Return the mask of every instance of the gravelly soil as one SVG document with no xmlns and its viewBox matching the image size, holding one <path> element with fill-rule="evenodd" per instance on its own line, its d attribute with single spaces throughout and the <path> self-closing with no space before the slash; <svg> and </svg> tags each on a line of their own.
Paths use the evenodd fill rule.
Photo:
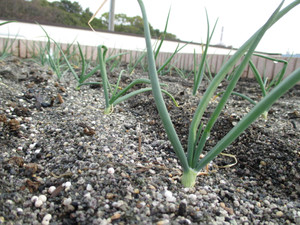
<svg viewBox="0 0 300 225">
<path fill-rule="evenodd" d="M 195 187 L 190 189 L 183 188 L 180 182 L 181 170 L 163 129 L 156 111 L 151 93 L 137 96 L 115 107 L 114 112 L 110 115 L 103 115 L 104 101 L 101 87 L 82 87 L 80 91 L 74 90 L 75 83 L 69 75 L 59 83 L 50 70 L 31 62 L 12 57 L 0 62 L 0 176 L 0 224 L 174 224 L 300 224 L 300 167 L 299 163 L 300 149 L 300 91 L 298 86 L 292 89 L 271 108 L 267 122 L 260 119 L 249 127 L 225 152 L 236 157 L 238 163 L 231 167 L 221 167 L 234 163 L 234 158 L 221 154 L 210 166 L 208 175 L 199 176 Z M 174 95 L 181 107 L 175 107 L 171 100 L 166 98 L 167 104 L 176 129 L 185 147 L 190 119 L 205 88 L 200 89 L 199 96 L 191 96 L 191 82 L 174 75 L 161 77 L 163 83 L 169 84 L 167 88 Z M 233 96 L 215 126 L 205 149 L 208 150 L 229 131 L 252 106 L 241 98 Z M 256 99 L 260 96 L 258 85 L 248 80 L 241 80 L 236 90 Z M 138 77 L 147 77 L 144 72 L 136 72 L 133 76 L 126 75 L 122 80 L 123 85 Z M 204 117 L 206 121 L 217 102 L 218 97 L 211 104 Z M 111 81 L 116 79 L 117 73 L 110 73 Z M 225 81 L 219 90 L 227 86 Z M 52 186 L 57 188 L 51 193 Z"/>
</svg>

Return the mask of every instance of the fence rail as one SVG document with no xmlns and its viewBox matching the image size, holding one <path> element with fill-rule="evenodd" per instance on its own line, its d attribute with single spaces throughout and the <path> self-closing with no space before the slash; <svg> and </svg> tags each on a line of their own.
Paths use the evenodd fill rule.
<svg viewBox="0 0 300 225">
<path fill-rule="evenodd" d="M 22 39 L 8 38 L 0 38 L 0 54 L 4 51 L 20 58 L 30 58 L 38 55 L 40 50 L 47 44 L 43 41 L 35 41 Z M 252 60 L 260 74 L 264 75 L 270 79 L 273 79 L 276 75 L 283 67 L 282 63 L 274 63 L 273 61 L 257 56 L 252 56 Z M 194 69 L 194 54 L 188 53 L 177 53 L 170 64 L 180 69 L 190 71 Z M 207 55 L 208 63 L 210 71 L 214 74 L 218 72 L 223 64 L 229 59 L 230 55 L 220 55 L 215 54 L 211 55 Z M 126 52 L 127 54 L 120 56 L 122 61 L 126 63 L 131 63 L 138 59 L 143 53 L 142 51 L 138 51 L 110 48 L 108 50 L 108 54 L 112 54 Z M 285 76 L 290 74 L 300 66 L 300 58 L 293 57 L 289 58 L 288 57 L 272 56 L 272 58 L 283 60 L 287 60 L 288 64 Z M 94 61 L 97 60 L 97 47 L 93 46 L 86 46 L 82 45 L 81 47 L 86 59 Z M 170 57 L 172 53 L 160 52 L 156 61 L 158 67 L 161 65 Z M 253 78 L 254 75 L 249 65 L 244 70 L 242 77 L 247 78 Z M 65 44 L 60 44 L 63 50 L 67 50 L 69 45 Z M 201 58 L 201 54 L 196 54 L 197 62 L 199 63 Z M 79 54 L 78 48 L 74 44 L 73 50 Z M 53 42 L 51 47 L 55 49 Z"/>
</svg>

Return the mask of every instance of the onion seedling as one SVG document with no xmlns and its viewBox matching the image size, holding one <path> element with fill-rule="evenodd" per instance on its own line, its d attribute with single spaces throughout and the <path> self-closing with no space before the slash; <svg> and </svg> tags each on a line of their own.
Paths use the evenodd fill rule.
<svg viewBox="0 0 300 225">
<path fill-rule="evenodd" d="M 0 60 L 3 60 L 10 55 L 9 51 L 11 50 L 14 43 L 15 42 L 18 35 L 19 34 L 15 35 L 14 39 L 11 40 L 11 41 L 8 39 L 5 40 L 2 47 L 2 51 L 0 53 Z M 15 21 L 8 21 L 0 23 L 0 26 L 13 22 L 17 22 Z M 10 36 L 9 34 L 8 37 Z"/>
<path fill-rule="evenodd" d="M 99 64 L 93 68 L 90 72 L 87 72 L 88 64 L 86 61 L 79 43 L 77 43 L 81 59 L 81 71 L 80 75 L 77 75 L 77 74 L 65 55 L 60 47 L 57 45 L 61 52 L 70 70 L 77 82 L 77 85 L 76 90 L 79 90 L 81 86 L 86 85 L 103 84 L 100 82 L 85 82 L 86 80 L 92 76 L 100 69 L 100 65 Z M 107 61 L 109 61 L 121 55 L 127 54 L 125 53 L 121 53 L 116 55 L 115 55 L 108 58 Z"/>
<path fill-rule="evenodd" d="M 132 74 L 137 66 L 138 66 L 140 63 L 142 67 L 145 72 L 145 68 L 143 64 L 142 63 L 142 62 L 146 55 L 146 51 L 142 51 L 144 52 L 141 52 L 139 56 L 133 60 L 131 56 L 130 61 L 128 65 L 129 73 L 130 74 Z M 134 63 L 132 62 L 135 61 Z"/>
<path fill-rule="evenodd" d="M 163 72 L 165 68 L 169 65 L 171 61 L 178 52 L 185 47 L 185 46 L 190 43 L 186 43 L 186 44 L 180 47 L 179 48 L 179 43 L 177 46 L 175 50 L 169 58 L 159 67 L 158 72 L 162 73 L 160 74 L 164 74 Z M 159 43 L 158 47 L 155 51 L 154 49 L 155 55 L 155 60 L 156 60 L 159 54 L 161 48 L 166 36 L 170 13 L 171 10 L 169 10 L 166 22 L 164 31 L 160 38 L 161 39 Z M 131 61 L 129 64 L 129 74 L 133 74 L 132 73 L 138 65 L 139 64 L 140 64 L 145 57 L 146 56 L 146 52 L 143 52 L 136 61 L 132 67 L 132 65 Z M 102 4 L 101 5 L 92 16 L 88 22 L 88 24 L 93 31 L 95 31 L 91 24 L 95 17 L 99 12 L 102 7 L 103 7 L 107 0 L 104 0 Z M 171 66 L 168 71 L 170 71 L 172 67 L 173 66 Z M 157 41 L 156 45 L 158 43 Z"/>
<path fill-rule="evenodd" d="M 207 29 L 207 33 L 206 44 L 203 52 L 203 49 L 202 51 L 201 60 L 199 66 L 198 65 L 198 70 L 197 72 L 196 65 L 196 55 L 194 51 L 194 78 L 193 95 L 196 95 L 197 91 L 198 90 L 200 86 L 204 75 L 205 69 L 207 66 L 207 54 L 209 46 L 211 40 L 217 24 L 217 19 L 215 23 L 212 31 L 210 35 L 210 28 L 208 16 L 207 12 L 206 10 Z M 212 79 L 211 74 L 209 70 L 209 74 Z"/>
<path fill-rule="evenodd" d="M 271 60 L 275 63 L 282 63 L 283 65 L 282 69 L 279 71 L 271 81 L 268 81 L 268 77 L 265 76 L 265 74 L 261 75 L 258 70 L 251 59 L 249 62 L 250 67 L 252 70 L 255 78 L 259 85 L 262 92 L 262 97 L 265 97 L 270 90 L 275 87 L 282 81 L 286 71 L 288 64 L 289 63 L 285 60 L 278 59 L 269 57 L 264 55 L 257 54 L 253 54 L 253 55 L 264 58 L 270 60 Z M 243 98 L 249 102 L 254 105 L 256 105 L 256 101 L 245 95 L 241 93 L 236 92 L 232 92 L 232 94 L 240 97 Z M 265 120 L 267 120 L 268 115 L 268 111 L 264 111 L 262 115 Z M 217 96 L 222 94 L 225 92 L 222 92 L 217 94 Z"/>
<path fill-rule="evenodd" d="M 294 7 L 300 4 L 300 0 L 296 0 L 281 10 L 284 0 L 280 4 L 265 24 L 237 50 L 235 54 L 224 64 L 208 86 L 196 110 L 190 125 L 189 131 L 187 152 L 185 152 L 173 125 L 162 95 L 156 70 L 154 57 L 151 44 L 150 30 L 144 5 L 142 0 L 137 0 L 141 9 L 144 21 L 144 31 L 148 57 L 149 75 L 151 82 L 152 90 L 158 112 L 168 137 L 180 162 L 183 170 L 181 181 L 184 187 L 191 187 L 195 185 L 197 175 L 201 170 L 227 147 L 264 112 L 269 109 L 274 102 L 296 84 L 300 79 L 300 68 L 295 71 L 280 83 L 259 102 L 255 105 L 249 113 L 213 147 L 208 152 L 204 157 L 200 157 L 206 142 L 210 135 L 211 130 L 243 72 L 248 63 L 255 49 L 267 30 Z M 205 126 L 201 121 L 203 115 L 215 93 L 218 86 L 226 76 L 226 75 L 241 58 L 243 60 L 235 72 L 226 90 L 223 94 L 221 99 Z"/>
<path fill-rule="evenodd" d="M 47 39 L 47 42 L 45 48 L 46 56 L 46 60 L 49 65 L 54 72 L 57 76 L 58 80 L 61 80 L 63 76 L 67 73 L 68 69 L 66 65 L 64 64 L 62 64 L 62 60 L 60 56 L 59 51 L 62 52 L 61 48 L 59 46 L 48 34 L 44 28 L 40 25 L 40 26 L 46 35 Z M 53 41 L 58 48 L 59 50 L 57 51 L 52 49 L 51 46 L 51 40 Z M 63 53 L 63 57 L 66 58 L 64 54 Z"/>
<path fill-rule="evenodd" d="M 153 89 L 150 87 L 146 88 L 142 88 L 129 93 L 127 93 L 132 87 L 138 84 L 151 84 L 150 80 L 146 79 L 137 79 L 131 82 L 127 87 L 123 88 L 123 89 L 119 86 L 122 75 L 125 71 L 123 69 L 120 73 L 116 84 L 114 88 L 115 89 L 112 89 L 107 77 L 106 64 L 107 61 L 106 56 L 107 50 L 108 50 L 106 46 L 102 45 L 98 46 L 98 54 L 99 66 L 101 74 L 103 88 L 105 101 L 105 107 L 104 114 L 109 114 L 113 111 L 113 107 L 118 104 L 132 97 L 141 93 L 150 91 Z M 164 90 L 161 90 L 166 94 L 172 99 L 176 106 L 178 106 L 177 102 L 176 102 L 174 97 L 168 92 Z"/>
<path fill-rule="evenodd" d="M 253 55 L 264 58 L 270 60 L 271 60 L 275 63 L 282 63 L 283 65 L 282 69 L 277 73 L 273 79 L 269 82 L 267 76 L 266 78 L 265 74 L 262 76 L 260 75 L 252 60 L 249 61 L 250 66 L 259 85 L 262 92 L 262 97 L 265 97 L 267 94 L 271 89 L 272 88 L 276 86 L 282 81 L 286 71 L 288 64 L 289 63 L 285 60 L 277 59 L 262 55 L 257 54 L 253 54 Z M 265 111 L 262 115 L 263 115 L 264 119 L 267 120 L 268 112 L 269 111 Z"/>
<path fill-rule="evenodd" d="M 163 70 L 169 65 L 171 61 L 177 53 L 181 50 L 187 45 L 190 43 L 187 43 L 180 47 L 179 43 L 176 48 L 169 58 L 164 62 L 162 64 L 157 71 L 157 73 L 163 74 L 167 73 Z M 154 55 L 155 61 L 156 61 L 160 52 L 162 46 L 165 39 L 167 33 L 167 29 L 169 21 L 170 14 L 171 8 L 168 13 L 168 14 L 164 30 L 163 34 L 162 34 L 160 42 L 156 50 L 154 50 L 155 52 L 155 57 Z M 170 69 L 171 71 L 172 65 L 167 72 L 168 73 Z"/>
<path fill-rule="evenodd" d="M 1 23 L 0 22 L 0 26 L 10 23 L 14 22 L 18 22 L 16 21 L 6 21 Z"/>
<path fill-rule="evenodd" d="M 58 62 L 55 63 L 55 62 L 49 54 L 50 50 L 50 40 L 52 40 L 60 52 L 60 53 L 64 59 L 68 68 L 71 72 L 77 82 L 76 90 L 79 90 L 81 86 L 86 85 L 101 84 L 103 83 L 97 82 L 84 82 L 93 75 L 100 69 L 100 65 L 98 65 L 91 70 L 91 71 L 87 72 L 88 66 L 88 64 L 83 54 L 80 44 L 77 41 L 77 44 L 81 60 L 81 71 L 79 75 L 78 75 L 68 59 L 68 58 L 57 42 L 50 37 L 46 31 L 42 27 L 48 39 L 47 45 L 46 48 L 48 53 L 48 57 L 52 66 L 50 67 L 54 68 L 57 74 L 59 79 L 61 79 L 62 75 L 58 66 L 59 66 Z M 106 60 L 107 62 L 116 58 L 119 56 L 126 54 L 127 53 L 122 53 L 115 55 L 111 56 Z"/>
<path fill-rule="evenodd" d="M 31 50 L 32 56 L 32 58 L 28 60 L 33 61 L 43 66 L 46 66 L 47 62 L 48 55 L 47 54 L 47 46 L 43 46 L 43 43 L 41 42 L 36 43 L 38 44 L 34 43 Z"/>
<path fill-rule="evenodd" d="M 72 66 L 63 52 L 59 46 L 58 47 L 61 51 L 61 53 L 63 56 L 70 70 L 77 82 L 76 90 L 79 90 L 81 86 L 86 85 L 101 84 L 98 82 L 85 82 L 85 81 L 97 72 L 100 68 L 99 66 L 94 67 L 92 70 L 87 73 L 88 65 L 88 64 L 85 59 L 81 48 L 79 43 L 77 41 L 77 47 L 78 45 L 79 52 L 81 59 L 81 72 L 78 76 L 77 74 Z"/>
</svg>

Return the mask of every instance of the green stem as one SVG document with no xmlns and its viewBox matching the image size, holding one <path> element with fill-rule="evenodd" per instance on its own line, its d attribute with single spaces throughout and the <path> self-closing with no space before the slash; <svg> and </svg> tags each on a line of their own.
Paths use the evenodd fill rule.
<svg viewBox="0 0 300 225">
<path fill-rule="evenodd" d="M 249 64 L 259 85 L 262 92 L 262 95 L 263 97 L 266 96 L 267 92 L 266 91 L 264 82 L 263 82 L 260 74 L 259 73 L 259 72 L 253 63 L 251 59 L 249 62 Z"/>
<path fill-rule="evenodd" d="M 215 147 L 209 151 L 207 155 L 197 164 L 196 171 L 200 171 L 204 167 L 227 147 L 246 129 L 263 113 L 269 110 L 273 103 L 300 81 L 300 68 L 299 68 L 291 74 L 262 99 L 259 103 L 257 103 L 249 113 L 229 132 L 223 139 L 219 141 Z"/>
<path fill-rule="evenodd" d="M 144 30 L 147 48 L 148 60 L 149 75 L 152 87 L 152 90 L 156 105 L 161 119 L 169 139 L 171 143 L 174 148 L 174 150 L 178 157 L 183 168 L 184 172 L 188 172 L 190 169 L 187 162 L 187 159 L 182 146 L 173 125 L 168 112 L 162 95 L 161 90 L 158 79 L 155 62 L 153 53 L 152 49 L 150 31 L 146 13 L 144 5 L 142 0 L 138 0 L 142 13 L 144 21 Z"/>
<path fill-rule="evenodd" d="M 102 52 L 102 49 L 103 47 L 105 51 L 105 46 L 100 45 L 99 47 L 98 45 L 98 57 L 100 68 L 103 86 L 104 91 L 105 103 L 105 108 L 108 109 L 104 111 L 110 110 L 109 98 L 108 87 L 108 80 L 107 76 L 105 60 Z"/>
<path fill-rule="evenodd" d="M 189 165 L 193 165 L 194 148 L 196 140 L 197 129 L 201 121 L 203 115 L 214 93 L 218 86 L 224 78 L 241 57 L 242 57 L 256 38 L 259 33 L 262 30 L 258 30 L 249 40 L 245 42 L 233 56 L 228 60 L 226 64 L 223 65 L 218 73 L 208 87 L 201 100 L 196 110 L 191 123 L 189 131 L 188 142 L 188 153 L 187 153 Z M 271 23 L 270 27 L 287 13 L 293 8 L 299 4 L 300 0 L 297 0 L 292 3 L 280 11 L 276 17 Z"/>
<path fill-rule="evenodd" d="M 199 159 L 199 157 L 205 145 L 206 141 L 210 134 L 210 132 L 212 128 L 220 114 L 225 105 L 233 90 L 235 88 L 238 81 L 249 61 L 255 49 L 263 36 L 270 26 L 270 25 L 280 9 L 281 5 L 280 5 L 273 14 L 267 22 L 260 30 L 256 37 L 249 48 L 247 53 L 245 57 L 239 66 L 222 97 L 206 126 L 202 136 L 200 140 L 200 144 L 196 149 L 194 155 L 192 167 L 193 169 L 197 163 Z"/>
<path fill-rule="evenodd" d="M 192 169 L 187 170 L 189 171 L 184 171 L 183 174 L 182 178 L 181 176 L 181 181 L 184 187 L 193 187 L 195 185 L 196 179 L 198 172 Z"/>
</svg>

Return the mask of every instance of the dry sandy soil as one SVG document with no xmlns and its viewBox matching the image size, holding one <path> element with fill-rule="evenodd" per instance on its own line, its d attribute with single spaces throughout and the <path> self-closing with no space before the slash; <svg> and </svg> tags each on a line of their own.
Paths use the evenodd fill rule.
<svg viewBox="0 0 300 225">
<path fill-rule="evenodd" d="M 109 115 L 103 115 L 104 101 L 102 86 L 84 86 L 78 91 L 74 90 L 75 82 L 69 73 L 60 83 L 49 69 L 27 60 L 10 57 L 0 62 L 0 177 L 0 224 L 91 224 L 300 224 L 300 167 L 299 163 L 300 145 L 299 133 L 300 127 L 300 89 L 297 85 L 276 102 L 270 110 L 268 120 L 258 119 L 224 152 L 236 156 L 237 162 L 233 167 L 221 168 L 234 162 L 233 158 L 223 155 L 218 156 L 210 165 L 208 175 L 198 177 L 195 187 L 189 189 L 183 188 L 180 182 L 181 168 L 163 129 L 156 110 L 151 93 L 137 96 L 115 107 L 114 112 Z M 166 89 L 174 95 L 180 106 L 176 108 L 171 100 L 166 97 L 166 101 L 176 129 L 185 147 L 189 123 L 201 95 L 206 87 L 202 84 L 198 96 L 191 96 L 192 82 L 175 74 L 160 77 L 163 83 L 169 85 Z M 215 125 L 205 148 L 206 151 L 213 147 L 253 106 L 237 96 L 232 96 L 225 109 Z M 236 90 L 256 99 L 260 98 L 259 86 L 253 80 L 240 80 Z M 121 81 L 124 86 L 137 77 L 148 77 L 144 71 L 137 71 L 132 75 L 125 75 Z M 218 101 L 218 97 L 210 106 L 204 117 L 206 121 Z M 116 80 L 117 72 L 109 73 L 111 82 Z M 219 90 L 223 90 L 227 83 L 223 82 Z M 49 189 L 52 185 L 56 188 L 53 193 Z M 35 201 L 34 196 L 44 196 Z M 99 81 L 99 74 L 92 79 Z M 50 223 L 45 220 L 51 218 Z"/>
</svg>

